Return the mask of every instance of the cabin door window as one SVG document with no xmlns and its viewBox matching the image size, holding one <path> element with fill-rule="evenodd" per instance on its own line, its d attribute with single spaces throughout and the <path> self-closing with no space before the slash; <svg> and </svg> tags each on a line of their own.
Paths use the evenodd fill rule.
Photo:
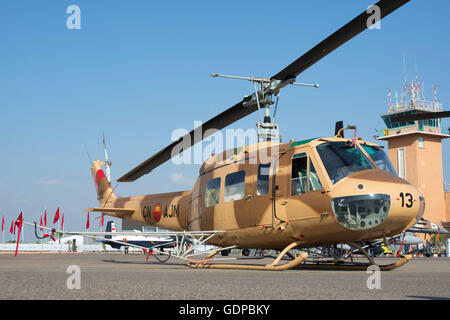
<svg viewBox="0 0 450 320">
<path fill-rule="evenodd" d="M 225 180 L 224 199 L 225 202 L 229 202 L 239 200 L 244 198 L 245 194 L 245 171 L 243 170 L 227 175 Z"/>
<path fill-rule="evenodd" d="M 270 167 L 270 163 L 266 163 L 268 164 L 259 164 L 258 168 L 257 187 L 257 195 L 264 195 L 269 193 L 269 179 Z"/>
<path fill-rule="evenodd" d="M 306 153 L 301 153 L 294 155 L 292 161 L 292 168 L 291 191 L 291 195 L 297 195 L 306 193 L 308 191 L 314 191 L 322 189 L 322 185 L 320 181 L 319 177 L 313 164 L 311 160 Z"/>
<path fill-rule="evenodd" d="M 291 190 L 291 194 L 294 195 L 304 194 L 307 189 L 307 170 L 308 158 L 306 153 L 301 153 L 294 155 L 292 162 L 292 171 Z"/>
<path fill-rule="evenodd" d="M 209 181 L 208 182 L 206 186 L 205 199 L 205 206 L 208 207 L 213 206 L 219 203 L 220 197 L 220 178 L 216 178 Z"/>
</svg>

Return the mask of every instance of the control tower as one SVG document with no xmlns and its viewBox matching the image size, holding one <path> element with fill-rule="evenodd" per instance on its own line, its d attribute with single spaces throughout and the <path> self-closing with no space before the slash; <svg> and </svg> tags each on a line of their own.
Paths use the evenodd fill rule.
<svg viewBox="0 0 450 320">
<path fill-rule="evenodd" d="M 436 87 L 434 87 L 435 95 L 435 102 L 425 101 L 423 90 L 416 76 L 416 81 L 411 81 L 410 86 L 405 83 L 400 102 L 396 94 L 395 104 L 392 100 L 392 94 L 389 88 L 389 108 L 387 113 L 380 115 L 387 128 L 377 131 L 375 139 L 387 141 L 388 145 L 388 155 L 399 176 L 403 178 L 419 188 L 425 198 L 425 209 L 424 218 L 437 224 L 441 224 L 447 220 L 446 196 L 444 190 L 442 152 L 441 140 L 450 137 L 449 129 L 441 129 L 441 120 L 437 119 L 414 121 L 394 122 L 397 117 L 401 116 L 442 111 L 442 105 L 436 100 Z"/>
</svg>

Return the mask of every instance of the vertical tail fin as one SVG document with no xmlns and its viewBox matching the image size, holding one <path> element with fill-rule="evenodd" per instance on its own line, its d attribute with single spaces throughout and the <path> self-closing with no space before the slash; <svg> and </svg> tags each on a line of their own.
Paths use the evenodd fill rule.
<svg viewBox="0 0 450 320">
<path fill-rule="evenodd" d="M 114 193 L 108 180 L 103 171 L 102 167 L 103 163 L 101 161 L 97 160 L 92 162 L 91 172 L 93 177 L 95 186 L 97 191 L 97 196 L 101 206 L 106 208 L 108 204 L 112 204 L 117 197 Z"/>
<path fill-rule="evenodd" d="M 115 223 L 112 221 L 108 221 L 107 224 L 105 232 L 116 232 Z M 105 238 L 108 239 L 112 239 L 112 236 L 110 235 L 106 235 Z"/>
</svg>

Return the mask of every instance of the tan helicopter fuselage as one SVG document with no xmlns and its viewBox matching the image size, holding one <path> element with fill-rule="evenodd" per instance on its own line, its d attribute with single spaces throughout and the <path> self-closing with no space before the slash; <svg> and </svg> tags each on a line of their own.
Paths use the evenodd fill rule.
<svg viewBox="0 0 450 320">
<path fill-rule="evenodd" d="M 417 188 L 390 172 L 380 169 L 362 145 L 375 145 L 358 139 L 350 146 L 352 140 L 334 137 L 282 144 L 274 143 L 261 143 L 225 151 L 208 159 L 203 165 L 192 191 L 175 192 L 117 199 L 103 173 L 100 160 L 93 162 L 92 171 L 102 209 L 97 210 L 109 215 L 175 231 L 206 231 L 221 230 L 209 243 L 220 246 L 235 246 L 241 248 L 266 248 L 281 249 L 295 241 L 306 247 L 310 247 L 358 241 L 367 241 L 395 235 L 412 226 L 423 212 L 424 200 Z M 347 174 L 345 170 L 353 170 L 352 166 L 342 168 L 334 167 L 342 152 L 348 152 L 350 157 L 359 158 L 368 169 Z M 332 171 L 340 177 L 335 179 L 330 177 Z M 337 150 L 331 157 L 325 154 Z M 108 212 L 106 208 L 114 208 L 118 210 Z"/>
</svg>

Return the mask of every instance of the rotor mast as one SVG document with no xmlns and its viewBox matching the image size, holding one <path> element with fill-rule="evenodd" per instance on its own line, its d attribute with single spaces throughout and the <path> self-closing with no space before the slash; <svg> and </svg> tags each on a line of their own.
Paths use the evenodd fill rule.
<svg viewBox="0 0 450 320">
<path fill-rule="evenodd" d="M 319 84 L 296 83 L 294 77 L 284 81 L 275 79 L 256 77 L 248 77 L 225 75 L 221 75 L 213 73 L 211 76 L 232 79 L 245 80 L 253 82 L 255 92 L 252 94 L 244 97 L 243 107 L 251 107 L 256 105 L 258 108 L 260 118 L 260 122 L 256 122 L 256 127 L 259 141 L 281 141 L 278 124 L 272 122 L 275 118 L 278 105 L 280 90 L 288 85 L 295 85 L 319 88 Z M 270 105 L 274 105 L 273 96 L 277 97 L 272 118 L 270 114 Z M 264 115 L 263 117 L 262 110 L 264 110 Z M 257 84 L 259 85 L 259 89 L 257 88 Z"/>
</svg>

